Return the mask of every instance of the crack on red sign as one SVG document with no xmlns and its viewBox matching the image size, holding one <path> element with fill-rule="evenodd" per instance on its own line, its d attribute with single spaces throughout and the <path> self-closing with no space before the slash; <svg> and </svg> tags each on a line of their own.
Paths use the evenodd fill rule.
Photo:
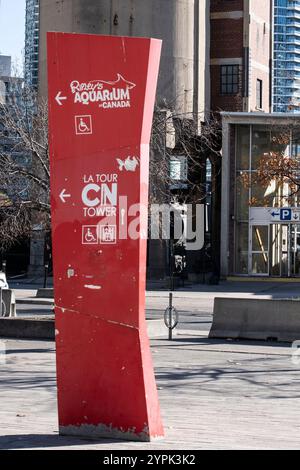
<svg viewBox="0 0 300 470">
<path fill-rule="evenodd" d="M 72 310 L 72 309 L 55 306 L 56 309 L 61 310 L 62 313 L 75 313 L 83 316 L 92 318 L 106 323 L 115 325 L 132 329 L 139 331 L 139 327 L 131 325 L 124 323 L 112 320 L 106 319 L 102 317 L 95 315 L 87 313 L 83 313 L 76 310 Z"/>
</svg>

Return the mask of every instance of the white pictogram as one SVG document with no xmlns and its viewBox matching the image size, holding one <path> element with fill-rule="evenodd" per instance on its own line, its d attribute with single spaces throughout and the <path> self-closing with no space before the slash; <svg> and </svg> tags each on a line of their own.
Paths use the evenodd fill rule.
<svg viewBox="0 0 300 470">
<path fill-rule="evenodd" d="M 121 225 L 125 225 L 125 217 L 126 211 L 125 209 L 121 209 Z"/>
<path fill-rule="evenodd" d="M 132 157 L 128 156 L 124 161 L 120 159 L 117 158 L 117 161 L 119 166 L 119 170 L 123 172 L 123 168 L 125 168 L 125 170 L 131 172 L 135 172 L 139 164 L 139 163 L 136 157 Z"/>
<path fill-rule="evenodd" d="M 97 230 L 97 226 L 83 226 L 82 231 L 82 244 L 84 244 L 93 245 L 98 244 Z"/>
<path fill-rule="evenodd" d="M 71 194 L 67 194 L 66 191 L 66 189 L 63 189 L 59 196 L 62 202 L 65 203 L 66 203 L 66 199 L 70 198 L 71 196 Z"/>
<path fill-rule="evenodd" d="M 82 116 L 75 116 L 75 127 L 76 135 L 86 135 L 91 134 L 93 133 L 92 126 L 92 117 L 89 115 L 86 115 Z"/>
<path fill-rule="evenodd" d="M 103 244 L 116 244 L 116 226 L 114 225 L 106 225 L 100 227 L 100 243 Z"/>
<path fill-rule="evenodd" d="M 62 92 L 60 91 L 59 91 L 56 96 L 55 99 L 59 106 L 63 106 L 63 103 L 62 102 L 68 99 L 66 98 L 68 97 L 62 96 Z"/>
</svg>

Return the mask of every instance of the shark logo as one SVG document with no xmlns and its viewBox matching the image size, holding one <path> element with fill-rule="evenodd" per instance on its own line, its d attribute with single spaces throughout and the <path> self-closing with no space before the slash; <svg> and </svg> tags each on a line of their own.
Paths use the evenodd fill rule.
<svg viewBox="0 0 300 470">
<path fill-rule="evenodd" d="M 72 81 L 70 85 L 71 91 L 74 96 L 74 103 L 80 103 L 84 105 L 88 105 L 91 103 L 97 103 L 102 109 L 123 108 L 127 108 L 131 107 L 131 90 L 135 88 L 136 84 L 127 80 L 119 73 L 117 75 L 117 79 L 113 81 L 97 80 L 93 80 L 88 82 L 82 83 L 78 81 Z"/>
<path fill-rule="evenodd" d="M 88 82 L 93 85 L 92 86 L 97 88 L 98 89 L 102 89 L 102 87 L 106 87 L 104 88 L 109 89 L 111 88 L 111 90 L 115 88 L 124 89 L 130 89 L 130 90 L 136 87 L 136 85 L 135 84 L 124 79 L 122 75 L 118 73 L 117 76 L 117 80 L 113 81 L 96 80 L 94 81 Z"/>
<path fill-rule="evenodd" d="M 136 157 L 132 157 L 132 159 L 129 155 L 124 161 L 120 159 L 116 159 L 118 163 L 120 172 L 121 170 L 122 172 L 124 167 L 126 169 L 124 170 L 131 172 L 135 172 L 137 167 L 138 167 L 139 163 L 138 159 Z"/>
</svg>

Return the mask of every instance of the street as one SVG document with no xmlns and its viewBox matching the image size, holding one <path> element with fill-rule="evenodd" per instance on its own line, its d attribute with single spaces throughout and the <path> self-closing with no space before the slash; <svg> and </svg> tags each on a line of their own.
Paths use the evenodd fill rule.
<svg viewBox="0 0 300 470">
<path fill-rule="evenodd" d="M 210 328 L 212 320 L 214 297 L 250 297 L 271 299 L 272 298 L 295 298 L 300 297 L 300 283 L 296 282 L 229 282 L 222 282 L 217 286 L 198 285 L 188 288 L 177 290 L 173 293 L 173 305 L 178 310 L 179 316 L 178 330 L 202 331 L 207 334 Z M 36 286 L 23 284 L 11 283 L 11 287 L 14 288 L 17 300 L 17 316 L 22 317 L 43 316 L 53 315 L 53 301 L 50 299 L 38 299 L 35 297 L 36 293 Z M 146 292 L 146 318 L 162 318 L 169 302 L 169 292 L 164 290 L 150 290 Z"/>
</svg>

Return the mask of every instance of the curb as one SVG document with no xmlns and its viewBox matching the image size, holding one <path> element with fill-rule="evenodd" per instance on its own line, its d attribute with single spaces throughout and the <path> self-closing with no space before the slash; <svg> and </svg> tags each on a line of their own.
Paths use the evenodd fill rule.
<svg viewBox="0 0 300 470">
<path fill-rule="evenodd" d="M 51 340 L 55 340 L 55 335 L 54 320 L 42 320 L 18 318 L 0 318 L 0 337 L 22 339 L 32 339 Z"/>
<path fill-rule="evenodd" d="M 30 298 L 26 299 L 22 298 L 24 299 L 16 299 L 16 304 L 21 304 L 38 305 L 54 305 L 54 299 L 35 299 Z"/>
<path fill-rule="evenodd" d="M 32 339 L 51 340 L 55 340 L 55 323 L 54 319 L 21 318 L 15 317 L 17 318 L 0 318 L 0 338 Z M 147 325 L 148 335 L 150 339 L 161 338 L 167 338 L 168 332 L 163 320 L 147 320 Z"/>
</svg>

